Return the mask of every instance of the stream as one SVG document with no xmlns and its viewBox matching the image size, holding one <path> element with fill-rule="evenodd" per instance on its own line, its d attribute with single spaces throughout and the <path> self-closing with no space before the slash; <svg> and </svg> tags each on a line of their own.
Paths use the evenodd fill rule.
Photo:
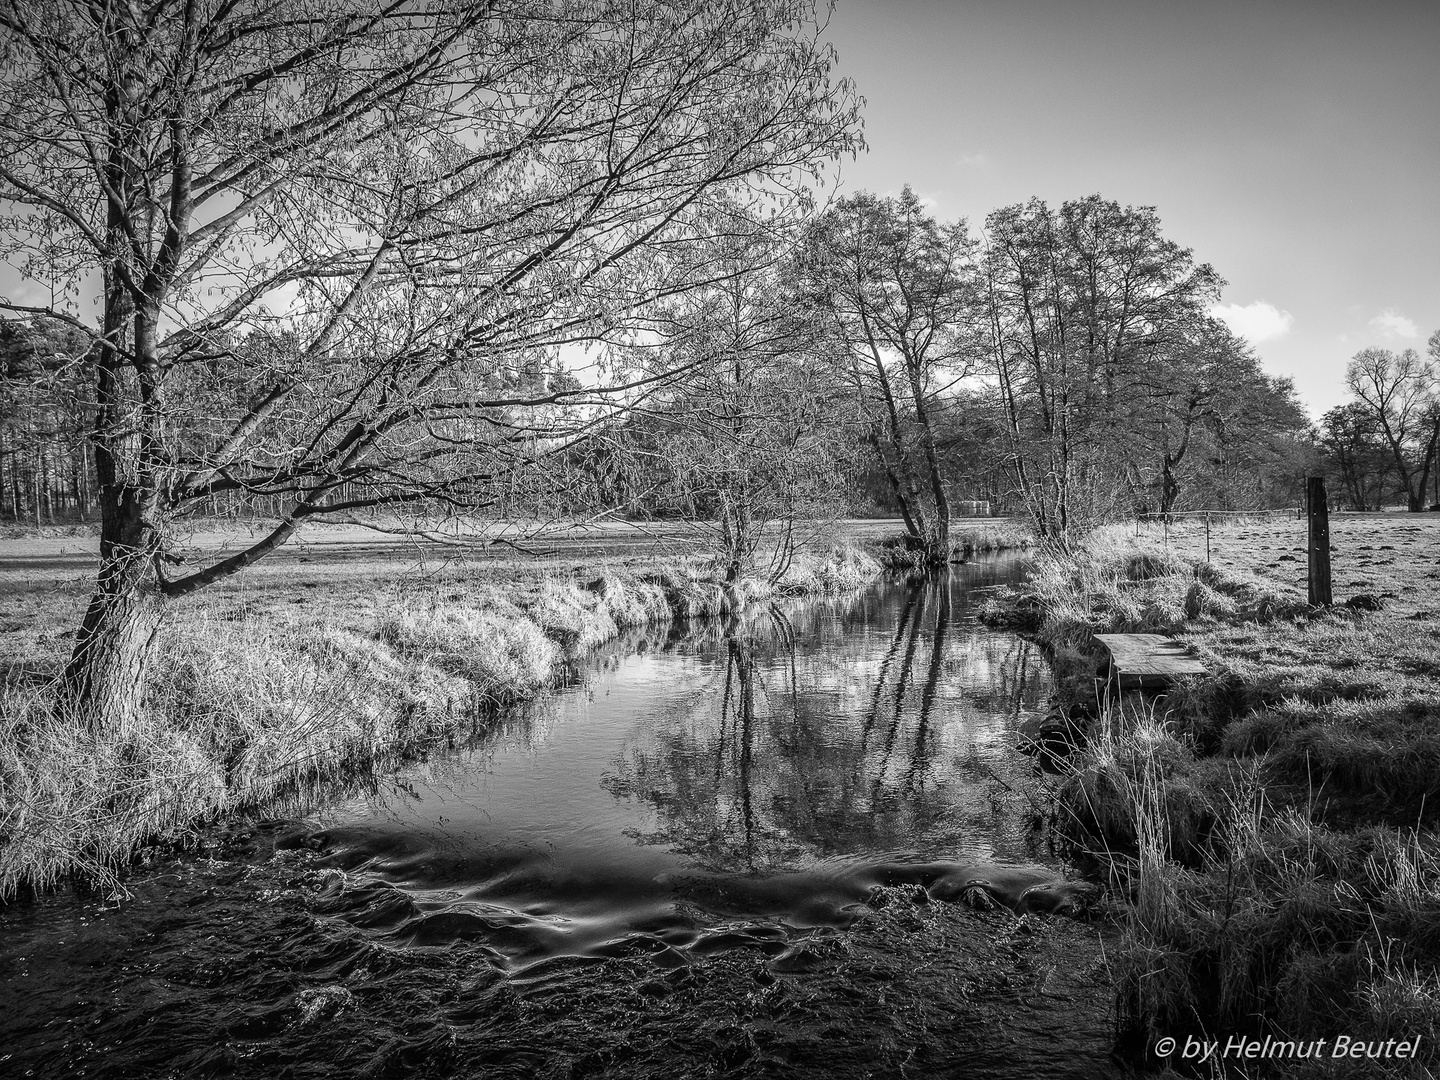
<svg viewBox="0 0 1440 1080">
<path fill-rule="evenodd" d="M 1000 557 L 958 567 L 940 580 L 881 583 L 853 597 L 781 604 L 730 621 L 636 631 L 573 663 L 563 688 L 388 774 L 319 795 L 294 815 L 212 829 L 204 850 L 136 869 L 119 904 L 74 888 L 0 908 L 0 1076 L 70 1077 L 626 1077 L 1111 1076 L 1109 999 L 1100 930 L 1075 914 L 1088 893 L 1051 851 L 1033 800 L 1032 762 L 1015 751 L 1019 725 L 1046 707 L 1049 671 L 1033 645 L 975 620 L 985 591 L 1015 579 L 1020 563 Z"/>
</svg>

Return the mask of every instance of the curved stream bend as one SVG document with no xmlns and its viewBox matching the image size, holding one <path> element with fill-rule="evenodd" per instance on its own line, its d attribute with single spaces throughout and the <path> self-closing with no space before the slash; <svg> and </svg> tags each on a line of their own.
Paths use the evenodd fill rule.
<svg viewBox="0 0 1440 1080">
<path fill-rule="evenodd" d="M 1044 912 L 1067 908 L 1079 889 L 1044 850 L 1025 795 L 1029 762 L 1014 752 L 1019 725 L 1042 707 L 1050 687 L 1043 661 L 1025 641 L 981 627 L 971 608 L 984 589 L 1014 578 L 1015 563 L 1001 559 L 960 568 L 943 581 L 881 584 L 854 598 L 756 613 L 744 623 L 638 634 L 587 660 L 569 688 L 508 717 L 478 743 L 404 768 L 384 789 L 260 831 L 227 861 L 183 860 L 132 881 L 135 899 L 117 912 L 71 893 L 0 912 L 8 1052 L 37 1075 L 341 1075 L 440 1074 L 487 1076 L 860 1075 L 872 1069 L 980 1069 L 974 1075 L 1104 1075 L 1106 1004 L 1093 993 L 1101 960 L 1094 931 L 1069 920 L 1019 920 L 981 908 Z"/>
</svg>

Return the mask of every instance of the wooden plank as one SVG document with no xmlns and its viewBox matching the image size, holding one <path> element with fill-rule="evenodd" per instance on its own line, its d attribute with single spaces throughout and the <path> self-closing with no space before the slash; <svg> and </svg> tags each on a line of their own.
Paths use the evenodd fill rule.
<svg viewBox="0 0 1440 1080">
<path fill-rule="evenodd" d="M 1117 684 L 1122 689 L 1164 687 L 1180 677 L 1207 673 L 1207 669 L 1180 643 L 1171 638 L 1154 634 L 1099 634 L 1097 638 L 1110 654 L 1113 672 Z"/>
</svg>

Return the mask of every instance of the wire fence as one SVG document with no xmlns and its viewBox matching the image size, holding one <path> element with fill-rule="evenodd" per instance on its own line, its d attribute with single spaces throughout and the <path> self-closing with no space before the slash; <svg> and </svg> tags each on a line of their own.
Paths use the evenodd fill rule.
<svg viewBox="0 0 1440 1080">
<path fill-rule="evenodd" d="M 1307 509 L 1303 506 L 1264 510 L 1222 510 L 1210 509 L 1186 511 L 1174 511 L 1167 513 L 1146 513 L 1138 515 L 1136 521 L 1136 537 L 1140 535 L 1142 525 L 1163 524 L 1165 546 L 1170 547 L 1170 529 L 1173 519 L 1199 519 L 1203 521 L 1205 541 L 1205 558 L 1208 563 L 1211 558 L 1211 525 L 1213 519 L 1230 520 L 1267 517 L 1279 515 L 1297 519 L 1305 519 Z"/>
<path fill-rule="evenodd" d="M 1172 511 L 1167 514 L 1157 512 L 1153 513 L 1143 513 L 1137 516 L 1139 521 L 1151 522 L 1169 518 L 1201 517 L 1208 518 L 1229 517 L 1233 518 L 1262 517 L 1268 515 L 1288 515 L 1302 518 L 1305 514 L 1305 508 L 1301 506 L 1262 510 L 1258 509 L 1242 510 L 1229 510 L 1207 509 L 1187 511 Z"/>
</svg>

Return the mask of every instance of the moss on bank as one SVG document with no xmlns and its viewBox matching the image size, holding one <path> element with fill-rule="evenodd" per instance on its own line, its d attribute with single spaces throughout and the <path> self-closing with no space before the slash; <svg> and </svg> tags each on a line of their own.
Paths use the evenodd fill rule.
<svg viewBox="0 0 1440 1080">
<path fill-rule="evenodd" d="M 1440 680 L 1432 663 L 1434 628 L 1349 609 L 1314 610 L 1297 590 L 1266 578 L 1219 569 L 1118 532 L 1102 530 L 1071 554 L 1044 553 L 1028 583 L 993 605 L 988 617 L 1032 632 L 1055 656 L 1062 706 L 1084 737 L 1057 777 L 1058 830 L 1074 848 L 1100 860 L 1124 906 L 1124 936 L 1112 964 L 1122 1048 L 1134 1061 L 1149 1059 L 1160 1036 L 1332 1038 L 1422 1040 L 1419 1058 L 1346 1062 L 1344 1075 L 1429 1076 L 1440 1058 L 1440 839 L 1434 829 L 1440 807 Z M 1154 632 L 1182 636 L 1205 659 L 1212 672 L 1161 695 L 1127 695 L 1124 703 L 1107 703 L 1094 681 L 1102 654 L 1095 633 Z M 1267 1075 L 1324 1076 L 1333 1063 L 1288 1060 L 1258 1064 Z"/>
<path fill-rule="evenodd" d="M 721 614 L 777 596 L 832 593 L 864 586 L 882 572 L 874 558 L 847 546 L 823 555 L 800 555 L 778 582 L 743 581 L 727 590 L 702 565 L 670 566 L 642 574 L 585 576 L 546 580 L 520 604 L 482 588 L 459 585 L 385 606 L 369 627 L 354 629 L 319 621 L 286 625 L 247 619 L 233 607 L 192 613 L 165 626 L 142 717 L 125 727 L 90 731 L 66 713 L 53 682 L 14 680 L 0 685 L 0 899 L 25 886 L 43 888 L 72 875 L 109 887 L 138 846 L 219 814 L 264 807 L 307 785 L 363 773 L 457 729 L 482 723 L 502 707 L 538 693 L 555 681 L 565 661 L 633 626 Z"/>
</svg>

